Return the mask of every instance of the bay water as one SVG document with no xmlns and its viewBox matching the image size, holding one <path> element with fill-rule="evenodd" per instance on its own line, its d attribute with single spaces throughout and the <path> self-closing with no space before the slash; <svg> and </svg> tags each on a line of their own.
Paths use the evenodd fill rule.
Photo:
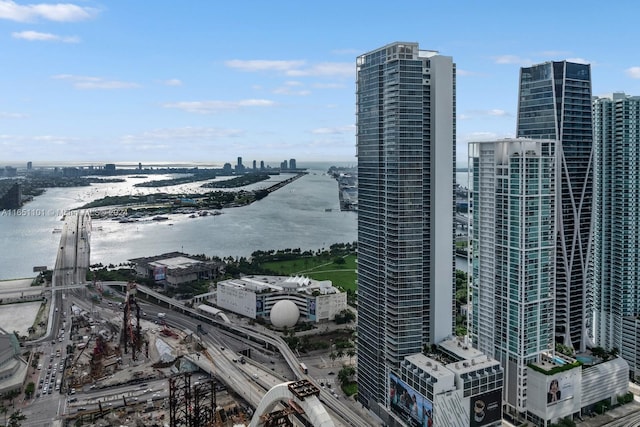
<svg viewBox="0 0 640 427">
<path fill-rule="evenodd" d="M 111 220 L 94 220 L 91 238 L 91 263 L 120 264 L 133 258 L 151 256 L 174 251 L 223 257 L 247 257 L 257 250 L 297 248 L 304 250 L 328 249 L 333 243 L 348 243 L 357 241 L 357 212 L 340 212 L 337 181 L 326 173 L 331 164 L 300 165 L 308 168 L 308 174 L 272 193 L 265 198 L 246 206 L 222 209 L 220 215 L 190 217 L 184 214 L 170 214 L 167 221 L 143 220 L 126 224 Z M 135 194 L 142 195 L 160 191 L 176 193 L 196 191 L 201 183 L 159 188 L 133 188 L 134 183 L 165 178 L 157 175 L 149 175 L 147 179 L 128 178 L 122 183 L 102 183 L 84 187 L 50 189 L 25 205 L 21 215 L 0 213 L 0 280 L 35 276 L 33 266 L 53 267 L 60 236 L 55 230 L 63 227 L 62 216 L 70 210 L 107 195 Z M 267 181 L 246 187 L 248 189 L 263 188 L 292 175 L 285 174 L 273 176 Z M 456 177 L 460 185 L 467 186 L 466 175 L 458 173 Z M 458 268 L 466 270 L 466 260 L 458 258 Z"/>
</svg>

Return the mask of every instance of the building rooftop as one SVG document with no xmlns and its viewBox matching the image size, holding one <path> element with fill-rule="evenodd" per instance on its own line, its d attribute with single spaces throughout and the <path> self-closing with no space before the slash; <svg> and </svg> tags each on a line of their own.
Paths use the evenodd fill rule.
<svg viewBox="0 0 640 427">
<path fill-rule="evenodd" d="M 197 265 L 202 263 L 202 261 L 185 257 L 186 256 L 177 256 L 170 258 L 162 259 L 155 261 L 149 263 L 150 266 L 165 266 L 170 269 L 187 268 Z"/>
<path fill-rule="evenodd" d="M 340 291 L 332 285 L 332 282 L 328 280 L 324 281 L 319 281 L 302 276 L 271 276 L 253 275 L 251 276 L 245 276 L 238 279 L 230 279 L 219 283 L 238 288 L 244 288 L 256 292 L 268 291 L 279 292 L 283 291 L 305 293 L 311 295 L 315 290 L 322 295 L 339 293 Z"/>
</svg>

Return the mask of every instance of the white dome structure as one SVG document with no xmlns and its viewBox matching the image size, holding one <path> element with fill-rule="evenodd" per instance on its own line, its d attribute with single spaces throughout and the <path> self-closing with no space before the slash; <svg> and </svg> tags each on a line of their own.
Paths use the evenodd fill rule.
<svg viewBox="0 0 640 427">
<path fill-rule="evenodd" d="M 299 310 L 295 303 L 289 300 L 281 300 L 273 306 L 270 312 L 270 320 L 272 325 L 278 328 L 291 327 L 295 326 L 299 318 L 300 314 Z"/>
</svg>

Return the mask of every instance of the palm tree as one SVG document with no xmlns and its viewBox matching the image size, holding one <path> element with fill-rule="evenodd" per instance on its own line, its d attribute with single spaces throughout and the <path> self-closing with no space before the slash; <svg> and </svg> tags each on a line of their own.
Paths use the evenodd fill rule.
<svg viewBox="0 0 640 427">
<path fill-rule="evenodd" d="M 19 410 L 11 414 L 9 422 L 8 427 L 17 427 L 21 426 L 20 420 L 21 421 L 22 421 L 26 419 L 26 415 L 22 414 L 21 410 Z"/>
<path fill-rule="evenodd" d="M 352 359 L 356 354 L 356 352 L 355 348 L 348 348 L 346 352 L 347 356 L 349 357 L 350 363 L 351 365 Z"/>
<path fill-rule="evenodd" d="M 333 363 L 337 357 L 336 353 L 332 351 L 329 355 L 329 357 L 332 361 L 332 365 L 333 367 Z"/>
</svg>

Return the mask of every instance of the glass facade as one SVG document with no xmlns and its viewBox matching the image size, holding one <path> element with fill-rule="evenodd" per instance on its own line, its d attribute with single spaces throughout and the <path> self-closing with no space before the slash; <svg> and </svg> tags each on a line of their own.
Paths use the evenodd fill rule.
<svg viewBox="0 0 640 427">
<path fill-rule="evenodd" d="M 623 319 L 627 317 L 636 318 L 640 313 L 640 97 L 632 97 L 616 92 L 612 97 L 595 99 L 593 103 L 595 146 L 596 179 L 594 227 L 594 299 L 595 307 L 594 334 L 597 345 L 607 349 L 617 348 L 629 364 L 631 373 L 635 377 L 640 369 L 636 362 L 640 344 L 636 339 L 636 333 L 628 334 L 623 327 Z"/>
<path fill-rule="evenodd" d="M 562 61 L 544 63 L 521 69 L 519 95 L 517 136 L 536 139 L 545 138 L 557 140 L 556 187 L 557 208 L 556 223 L 557 233 L 556 272 L 556 314 L 555 335 L 562 343 L 582 352 L 591 341 L 590 334 L 593 296 L 590 290 L 588 272 L 590 267 L 592 202 L 593 194 L 593 149 L 590 65 Z"/>
<path fill-rule="evenodd" d="M 500 361 L 505 371 L 504 401 L 519 412 L 526 411 L 526 373 L 528 364 L 539 360 L 541 354 L 553 348 L 554 333 L 555 235 L 554 223 L 555 209 L 554 163 L 555 159 L 555 140 L 542 140 L 513 139 L 509 140 L 470 143 L 469 160 L 473 182 L 472 239 L 471 327 L 470 334 L 474 347 Z"/>
<path fill-rule="evenodd" d="M 393 43 L 357 58 L 357 140 L 359 204 L 358 213 L 358 360 L 359 401 L 375 411 L 377 406 L 387 406 L 389 372 L 397 371 L 404 356 L 421 352 L 424 347 L 453 329 L 454 246 L 453 216 L 454 212 L 455 121 L 455 69 L 451 58 L 420 50 L 417 43 Z M 438 330 L 435 319 L 446 325 Z M 445 304 L 446 319 L 439 312 Z M 445 258 L 434 267 L 441 256 Z"/>
</svg>

